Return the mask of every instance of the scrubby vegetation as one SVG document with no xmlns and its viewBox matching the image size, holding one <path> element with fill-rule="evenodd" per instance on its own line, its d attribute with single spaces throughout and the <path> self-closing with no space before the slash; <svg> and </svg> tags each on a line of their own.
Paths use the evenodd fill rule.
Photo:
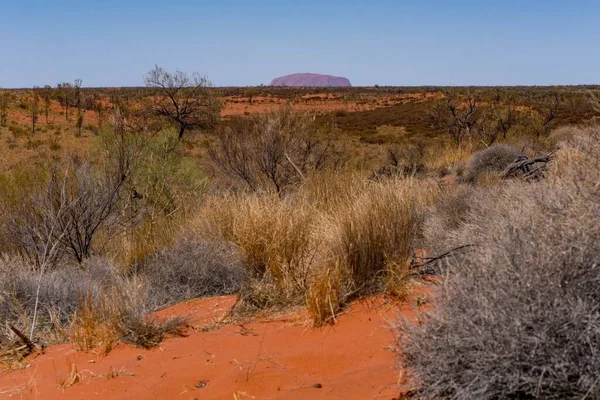
<svg viewBox="0 0 600 400">
<path fill-rule="evenodd" d="M 594 87 L 518 88 L 362 88 L 314 90 L 307 88 L 212 88 L 206 79 L 192 80 L 179 71 L 172 75 L 156 66 L 147 88 L 85 89 L 79 82 L 31 91 L 0 92 L 0 145 L 6 147 L 0 170 L 0 349 L 11 357 L 32 347 L 73 339 L 82 350 L 109 350 L 119 339 L 146 347 L 156 346 L 166 334 L 181 334 L 185 319 L 157 319 L 155 310 L 187 299 L 224 294 L 238 294 L 234 315 L 290 306 L 306 306 L 316 326 L 334 322 L 337 314 L 351 301 L 376 292 L 407 299 L 411 284 L 423 274 L 438 273 L 434 310 L 417 326 L 402 326 L 402 360 L 413 373 L 417 396 L 428 398 L 532 398 L 599 397 L 595 357 L 600 349 L 597 321 L 598 203 L 596 175 L 600 137 L 595 118 L 597 104 L 589 100 Z M 242 108 L 220 120 L 217 111 L 242 104 L 248 106 L 273 105 L 256 114 Z M 310 110 L 329 101 L 352 104 L 351 109 Z M 194 115 L 177 115 L 178 108 L 160 111 L 173 102 L 192 107 Z M 535 173 L 506 173 L 530 159 Z M 577 122 L 582 127 L 554 129 L 567 122 Z M 433 258 L 417 257 L 425 249 Z"/>
<path fill-rule="evenodd" d="M 429 248 L 439 251 L 470 245 L 468 251 L 456 252 L 446 259 L 441 267 L 446 277 L 441 283 L 434 308 L 419 326 L 403 325 L 403 360 L 412 370 L 418 383 L 417 396 L 424 398 L 488 399 L 503 398 L 600 398 L 598 353 L 600 349 L 600 299 L 598 295 L 600 250 L 599 197 L 597 174 L 589 174 L 599 168 L 597 154 L 600 149 L 600 130 L 596 127 L 585 129 L 571 128 L 567 140 L 562 142 L 547 178 L 533 182 L 513 181 L 489 188 L 461 189 L 428 220 Z"/>
</svg>

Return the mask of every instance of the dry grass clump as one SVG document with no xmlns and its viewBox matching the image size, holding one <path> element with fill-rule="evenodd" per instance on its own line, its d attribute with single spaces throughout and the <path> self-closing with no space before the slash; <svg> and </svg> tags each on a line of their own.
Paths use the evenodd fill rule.
<svg viewBox="0 0 600 400">
<path fill-rule="evenodd" d="M 330 244 L 333 258 L 339 261 L 346 276 L 346 283 L 350 285 L 349 291 L 359 293 L 364 289 L 373 287 L 373 283 L 379 278 L 384 278 L 387 264 L 394 262 L 403 265 L 408 258 L 416 237 L 420 232 L 421 215 L 425 205 L 432 201 L 435 190 L 425 182 L 421 182 L 411 179 L 399 179 L 380 183 L 375 183 L 366 190 L 359 194 L 330 218 Z"/>
<path fill-rule="evenodd" d="M 215 240 L 223 240 L 231 242 L 241 251 L 247 276 L 243 289 L 246 304 L 261 308 L 290 303 L 303 296 L 316 248 L 316 244 L 313 238 L 314 209 L 305 204 L 288 203 L 275 195 L 263 193 L 212 199 L 200 214 L 198 226 L 194 229 L 198 234 L 208 236 Z"/>
<path fill-rule="evenodd" d="M 338 312 L 341 305 L 341 300 L 342 290 L 341 286 L 342 282 L 341 271 L 339 265 L 331 267 L 324 267 L 317 270 L 310 281 L 306 293 L 305 300 L 308 311 L 315 325 L 318 326 L 335 321 L 335 317 Z"/>
<path fill-rule="evenodd" d="M 583 129 L 559 151 L 549 178 L 534 183 L 506 182 L 500 187 L 478 191 L 471 199 L 471 211 L 457 230 L 448 233 L 445 242 L 448 246 L 470 243 L 475 245 L 468 254 L 452 256 L 447 264 L 451 272 L 441 286 L 435 309 L 419 326 L 403 325 L 403 362 L 410 368 L 418 385 L 417 397 L 462 399 L 533 398 L 557 399 L 574 398 L 600 399 L 600 361 L 600 298 L 598 290 L 600 283 L 600 188 L 597 175 L 589 172 L 599 170 L 600 128 Z"/>
<path fill-rule="evenodd" d="M 345 207 L 353 201 L 358 193 L 361 193 L 368 189 L 371 182 L 367 179 L 367 175 L 362 174 L 356 171 L 348 170 L 340 171 L 325 171 L 312 175 L 304 181 L 297 192 L 287 198 L 292 199 L 297 202 L 301 201 L 313 207 L 320 213 L 324 215 L 330 215 L 340 209 Z"/>
<path fill-rule="evenodd" d="M 420 229 L 421 215 L 425 206 L 431 202 L 437 190 L 431 184 L 410 179 L 392 179 L 375 183 L 357 174 L 340 174 L 338 181 L 330 174 L 310 176 L 297 191 L 282 198 L 270 193 L 257 193 L 213 198 L 207 202 L 190 230 L 194 234 L 207 237 L 214 241 L 227 241 L 235 245 L 241 252 L 247 279 L 242 286 L 243 304 L 254 309 L 295 304 L 305 302 L 316 324 L 330 321 L 340 307 L 348 301 L 362 295 L 395 287 L 395 283 L 404 288 L 403 277 L 407 272 L 405 265 Z"/>
<path fill-rule="evenodd" d="M 479 178 L 487 173 L 499 173 L 503 171 L 521 154 L 519 150 L 507 144 L 497 144 L 486 149 L 475 153 L 473 155 L 469 161 L 463 178 L 465 182 L 475 183 Z"/>
</svg>

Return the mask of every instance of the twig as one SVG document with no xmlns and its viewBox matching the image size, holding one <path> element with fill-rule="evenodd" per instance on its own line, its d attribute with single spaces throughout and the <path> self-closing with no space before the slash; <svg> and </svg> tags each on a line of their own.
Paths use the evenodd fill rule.
<svg viewBox="0 0 600 400">
<path fill-rule="evenodd" d="M 240 294 L 238 294 L 235 302 L 229 310 L 219 321 L 219 323 L 221 323 L 232 314 L 235 308 L 242 299 L 242 295 Z"/>
<path fill-rule="evenodd" d="M 29 348 L 27 344 L 20 346 L 19 347 L 8 350 L 2 353 L 0 353 L 0 357 L 4 357 L 12 353 L 16 353 L 20 351 L 26 349 L 24 348 Z"/>
<path fill-rule="evenodd" d="M 305 178 L 304 174 L 302 172 L 296 165 L 288 155 L 287 152 L 283 154 L 284 155 L 288 161 L 296 171 L 299 175 L 302 180 L 306 179 Z"/>
<path fill-rule="evenodd" d="M 263 333 L 263 336 L 260 343 L 258 351 L 256 360 L 252 366 L 252 367 L 248 369 L 246 376 L 246 382 L 248 382 L 250 378 L 250 376 L 254 371 L 256 367 L 256 366 L 260 360 L 260 356 L 262 351 L 262 349 L 266 335 L 266 329 Z"/>
<path fill-rule="evenodd" d="M 411 265 L 411 269 L 419 269 L 427 265 L 439 260 L 447 257 L 453 253 L 453 252 L 461 250 L 465 248 L 473 247 L 475 245 L 471 244 L 465 244 L 467 245 L 462 245 L 452 249 L 438 256 L 432 257 L 420 257 L 421 259 L 428 260 L 422 263 L 415 263 Z"/>
</svg>

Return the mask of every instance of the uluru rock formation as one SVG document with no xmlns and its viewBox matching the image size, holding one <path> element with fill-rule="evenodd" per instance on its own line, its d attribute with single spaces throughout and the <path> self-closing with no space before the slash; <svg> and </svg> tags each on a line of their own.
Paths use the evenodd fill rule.
<svg viewBox="0 0 600 400">
<path fill-rule="evenodd" d="M 351 85 L 350 81 L 346 78 L 312 73 L 297 73 L 276 78 L 271 81 L 271 86 L 301 86 L 324 87 L 350 87 Z"/>
</svg>

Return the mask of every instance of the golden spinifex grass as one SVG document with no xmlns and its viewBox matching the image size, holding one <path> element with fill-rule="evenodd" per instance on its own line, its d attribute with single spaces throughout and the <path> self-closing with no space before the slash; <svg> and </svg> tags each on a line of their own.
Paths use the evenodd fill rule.
<svg viewBox="0 0 600 400">
<path fill-rule="evenodd" d="M 392 282 L 400 282 L 407 271 L 404 267 L 420 229 L 421 216 L 427 205 L 434 201 L 437 191 L 436 186 L 426 181 L 419 181 L 409 178 L 372 182 L 357 174 L 340 174 L 337 181 L 331 174 L 328 179 L 321 175 L 313 176 L 293 194 L 283 198 L 269 193 L 244 194 L 210 199 L 190 229 L 196 234 L 233 242 L 242 251 L 249 278 L 243 290 L 245 304 L 258 308 L 306 302 L 317 325 L 330 320 L 340 306 L 358 296 L 383 290 Z"/>
</svg>

